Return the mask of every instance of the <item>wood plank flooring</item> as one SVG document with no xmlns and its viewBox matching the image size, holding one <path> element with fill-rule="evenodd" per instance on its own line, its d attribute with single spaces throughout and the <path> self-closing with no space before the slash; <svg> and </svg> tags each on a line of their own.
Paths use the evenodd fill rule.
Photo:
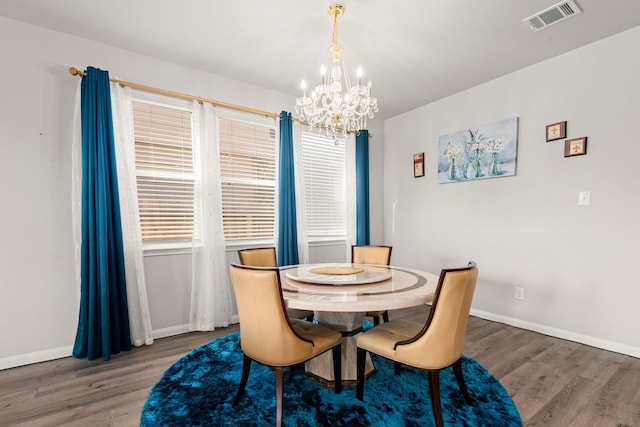
<svg viewBox="0 0 640 427">
<path fill-rule="evenodd" d="M 471 316 L 467 330 L 465 354 L 476 359 L 498 378 L 512 396 L 526 426 L 595 426 L 640 427 L 640 359 L 614 353 L 477 318 Z M 140 414 L 151 387 L 158 381 L 165 370 L 186 353 L 211 340 L 239 329 L 235 326 L 206 333 L 192 333 L 157 340 L 152 346 L 140 347 L 112 357 L 108 362 L 67 358 L 0 371 L 0 426 L 139 426 Z M 428 311 L 426 306 L 406 310 L 390 311 L 390 317 L 425 321 Z M 350 387 L 342 392 L 353 392 Z"/>
</svg>

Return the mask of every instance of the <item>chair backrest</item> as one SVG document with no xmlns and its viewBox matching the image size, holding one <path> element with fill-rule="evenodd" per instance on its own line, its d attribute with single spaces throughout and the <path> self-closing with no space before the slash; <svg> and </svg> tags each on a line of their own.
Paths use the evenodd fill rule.
<svg viewBox="0 0 640 427">
<path fill-rule="evenodd" d="M 352 245 L 351 258 L 351 263 L 363 264 L 390 265 L 392 246 L 360 245 Z"/>
<path fill-rule="evenodd" d="M 278 268 L 244 266 L 232 263 L 230 267 L 230 273 L 236 298 L 240 321 L 241 346 L 244 353 L 252 359 L 271 366 L 288 366 L 305 360 L 312 351 L 313 343 L 301 337 L 294 332 L 286 312 Z"/>
<path fill-rule="evenodd" d="M 474 262 L 470 262 L 467 267 L 454 269 L 443 269 L 440 276 L 430 313 L 424 327 L 419 334 L 409 340 L 398 342 L 396 346 L 396 358 L 403 363 L 423 369 L 439 369 L 450 365 L 461 357 L 464 347 L 464 341 L 468 318 L 479 270 Z"/>
<path fill-rule="evenodd" d="M 238 251 L 239 258 L 242 265 L 264 267 L 277 267 L 277 259 L 275 247 L 265 247 L 263 248 L 242 249 Z"/>
</svg>

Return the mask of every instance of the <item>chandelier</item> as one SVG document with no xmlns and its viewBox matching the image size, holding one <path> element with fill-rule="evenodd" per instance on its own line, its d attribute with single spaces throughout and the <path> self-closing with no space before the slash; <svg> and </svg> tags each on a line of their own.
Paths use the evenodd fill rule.
<svg viewBox="0 0 640 427">
<path fill-rule="evenodd" d="M 312 90 L 309 98 L 306 91 L 306 82 L 302 81 L 302 97 L 297 98 L 295 110 L 302 120 L 307 122 L 312 132 L 314 128 L 324 128 L 327 135 L 337 141 L 339 133 L 343 139 L 349 132 L 356 132 L 366 128 L 367 119 L 372 119 L 378 110 L 377 99 L 371 96 L 371 80 L 366 85 L 362 85 L 362 68 L 357 69 L 357 84 L 352 86 L 349 77 L 348 69 L 342 58 L 342 46 L 337 43 L 337 19 L 344 14 L 345 8 L 342 3 L 332 3 L 329 7 L 328 12 L 333 18 L 333 31 L 332 42 L 329 48 L 329 76 L 326 75 L 327 69 L 323 63 L 321 67 L 321 75 L 320 84 Z"/>
</svg>

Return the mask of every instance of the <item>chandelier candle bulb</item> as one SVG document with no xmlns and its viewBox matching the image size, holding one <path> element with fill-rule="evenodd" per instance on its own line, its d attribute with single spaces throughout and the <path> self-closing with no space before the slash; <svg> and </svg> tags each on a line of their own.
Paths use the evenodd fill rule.
<svg viewBox="0 0 640 427">
<path fill-rule="evenodd" d="M 363 72 L 361 67 L 358 67 L 357 72 L 357 85 L 360 86 L 362 85 L 362 78 Z"/>
</svg>

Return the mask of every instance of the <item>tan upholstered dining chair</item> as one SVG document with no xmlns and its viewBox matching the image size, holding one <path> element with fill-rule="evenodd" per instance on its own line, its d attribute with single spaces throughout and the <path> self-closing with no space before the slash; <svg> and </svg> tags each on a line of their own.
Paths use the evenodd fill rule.
<svg viewBox="0 0 640 427">
<path fill-rule="evenodd" d="M 263 267 L 277 267 L 277 257 L 275 247 L 264 247 L 262 248 L 254 248 L 237 250 L 240 262 L 242 265 Z M 307 310 L 291 309 L 287 308 L 288 317 L 298 319 L 305 319 L 312 321 L 314 317 L 314 312 Z"/>
<path fill-rule="evenodd" d="M 392 246 L 360 245 L 352 245 L 351 256 L 351 263 L 361 264 L 390 265 Z M 389 322 L 388 311 L 384 310 L 385 311 L 371 311 L 366 313 L 366 316 L 373 318 L 374 326 L 377 326 L 380 322 L 381 317 L 385 322 Z"/>
<path fill-rule="evenodd" d="M 243 353 L 243 371 L 238 390 L 233 402 L 234 406 L 238 404 L 246 387 L 252 360 L 275 368 L 276 396 L 276 422 L 279 427 L 282 422 L 283 368 L 299 364 L 332 349 L 336 393 L 341 392 L 341 347 L 342 337 L 341 333 L 320 325 L 297 319 L 289 319 L 286 313 L 282 292 L 279 269 L 271 267 L 254 267 L 231 264 L 230 272 L 240 318 L 240 343 Z"/>
<path fill-rule="evenodd" d="M 439 381 L 439 372 L 452 365 L 460 390 L 469 405 L 472 401 L 464 382 L 461 359 L 468 317 L 477 279 L 478 271 L 476 264 L 471 261 L 467 267 L 454 269 L 443 269 L 440 275 L 431 309 L 425 324 L 404 320 L 393 320 L 375 327 L 357 337 L 357 379 L 356 394 L 359 400 L 363 400 L 364 392 L 364 374 L 366 351 L 372 352 L 395 362 L 395 372 L 398 376 L 401 364 L 428 371 L 430 391 L 433 413 L 437 426 L 443 426 L 443 420 L 440 400 Z"/>
</svg>

